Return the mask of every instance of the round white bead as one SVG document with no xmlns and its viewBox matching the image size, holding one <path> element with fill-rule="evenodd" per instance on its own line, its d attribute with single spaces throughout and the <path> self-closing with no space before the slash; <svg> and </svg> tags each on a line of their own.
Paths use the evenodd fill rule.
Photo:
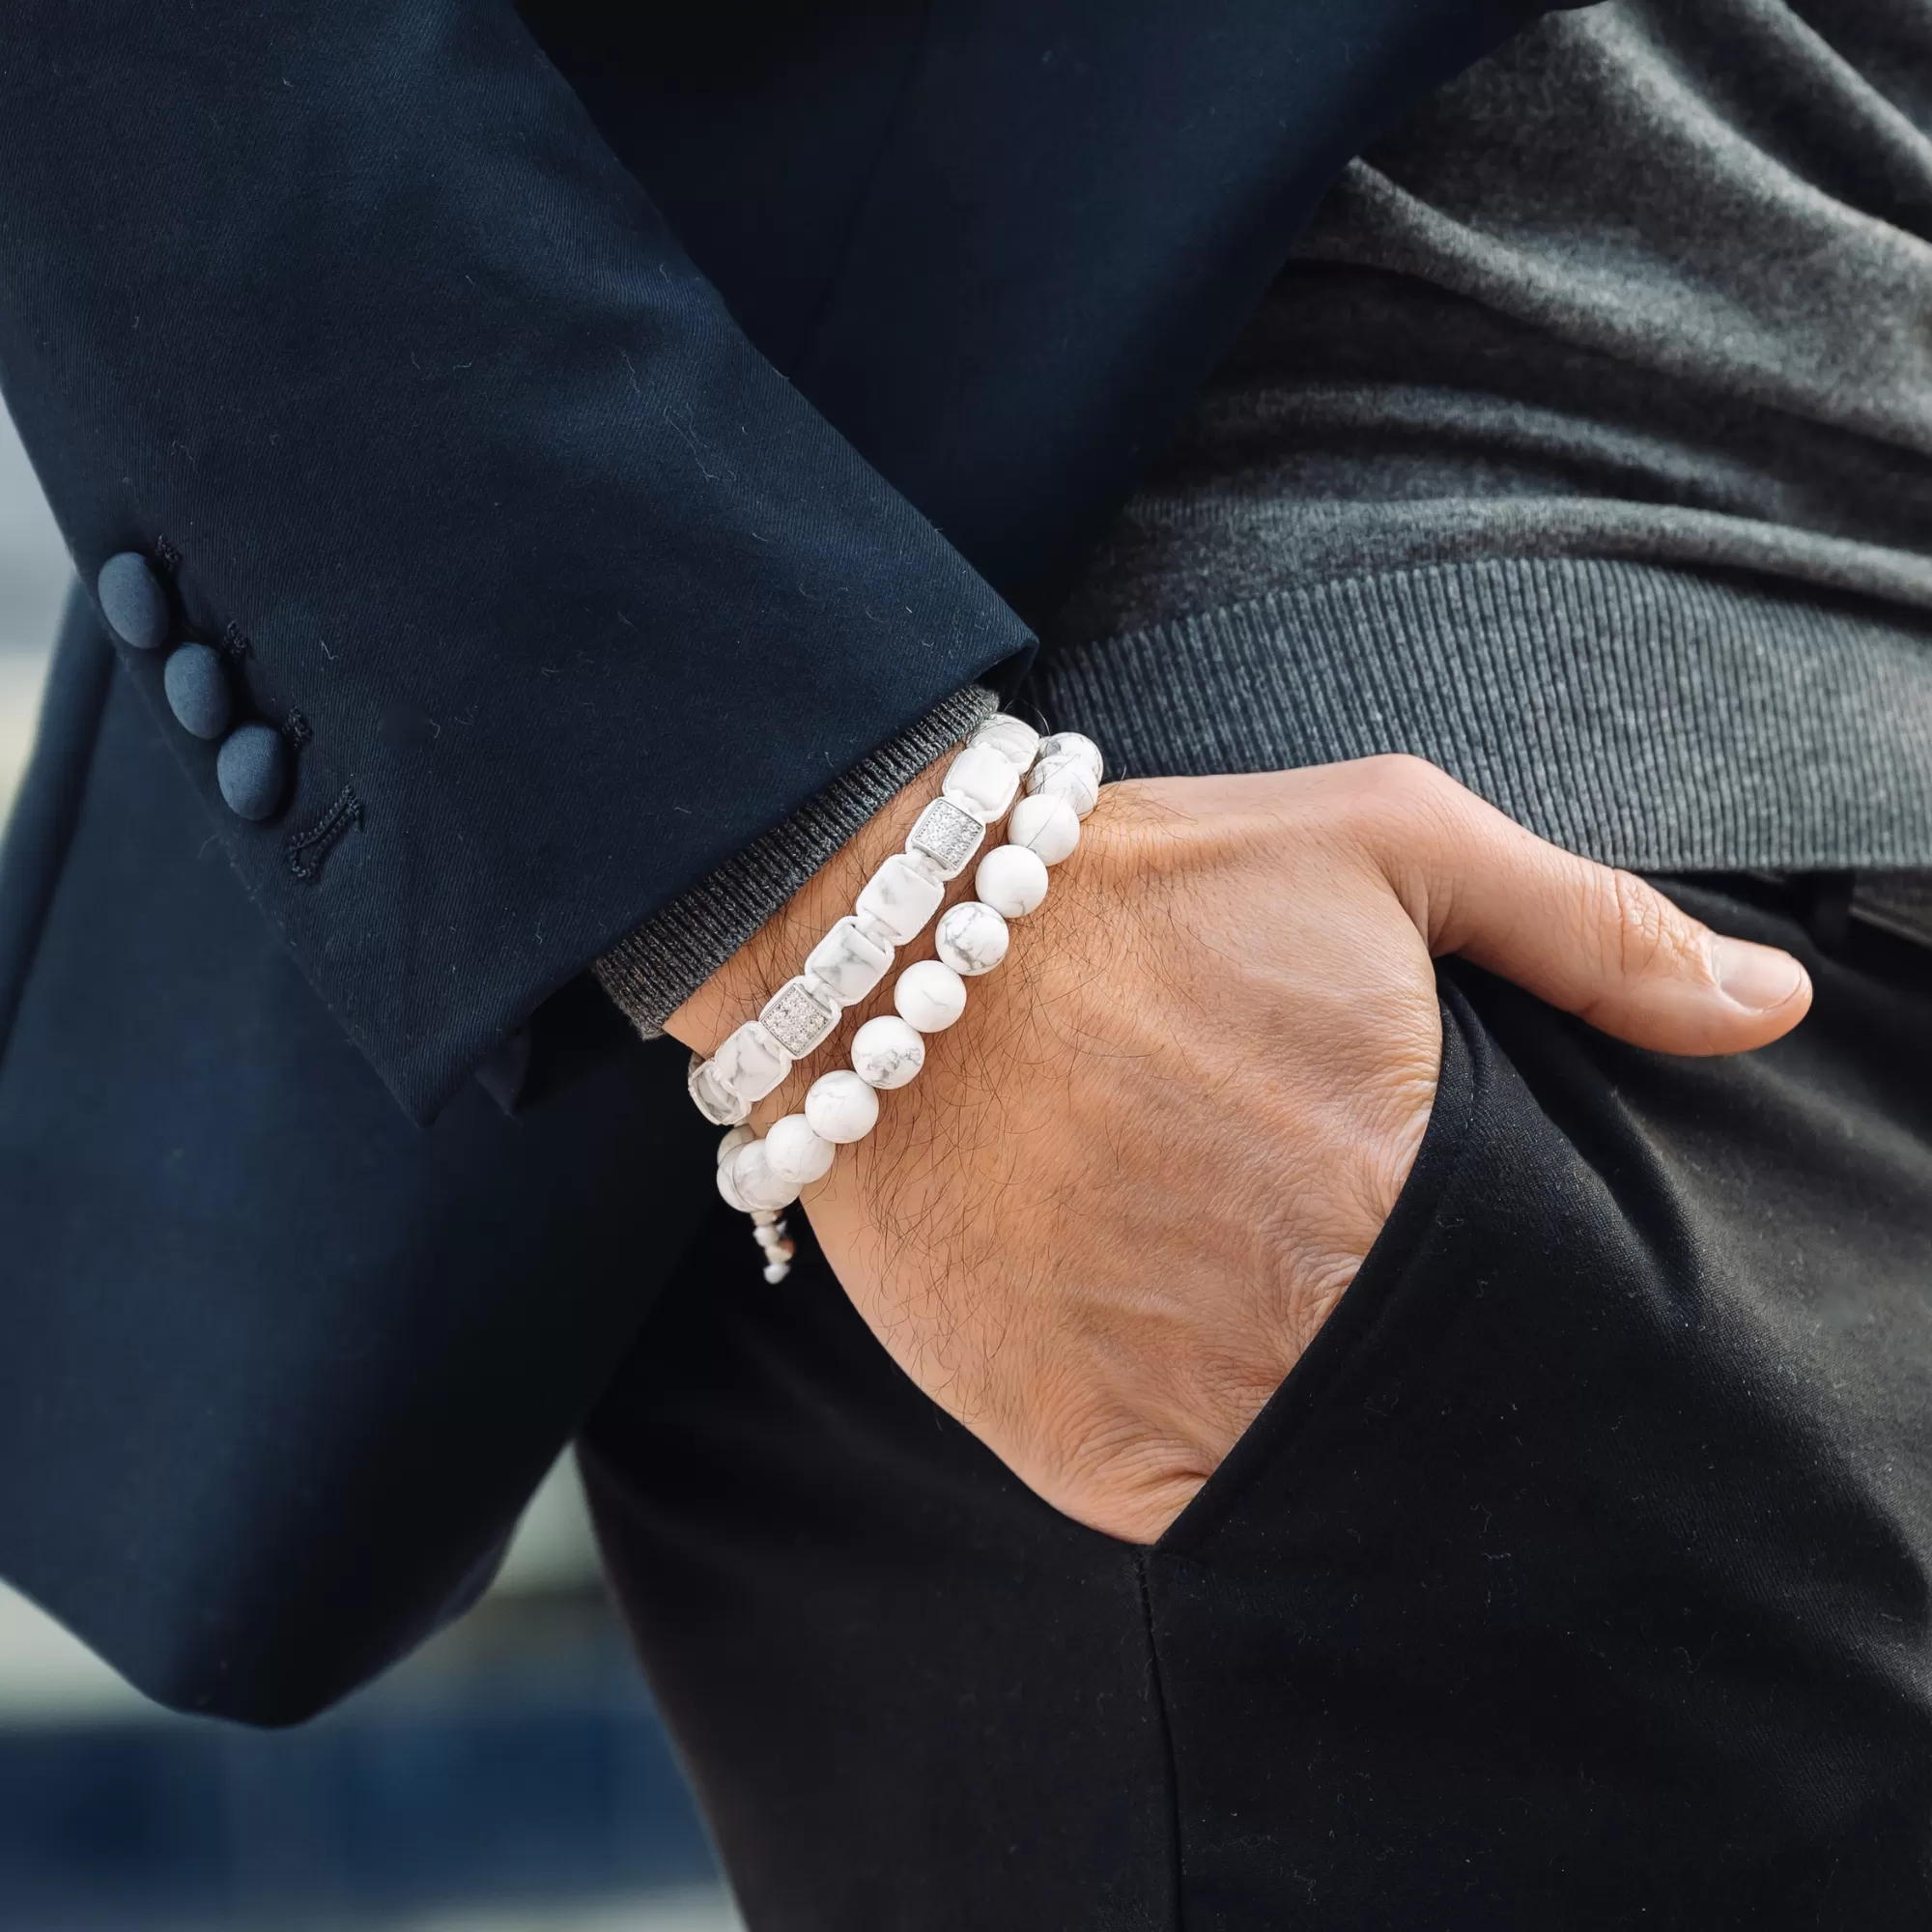
<svg viewBox="0 0 1932 1932">
<path fill-rule="evenodd" d="M 1065 754 L 1059 757 L 1042 760 L 1034 767 L 1028 779 L 1028 790 L 1031 795 L 1061 795 L 1066 797 L 1080 818 L 1090 814 L 1097 803 L 1098 785 L 1086 760 L 1076 754 Z"/>
<path fill-rule="evenodd" d="M 764 1140 L 753 1140 L 738 1150 L 733 1156 L 729 1171 L 731 1181 L 741 1199 L 752 1208 L 781 1209 L 798 1198 L 798 1184 L 781 1178 L 771 1166 Z"/>
<path fill-rule="evenodd" d="M 738 1192 L 733 1176 L 733 1159 L 728 1158 L 720 1160 L 716 1173 L 716 1182 L 719 1193 L 725 1203 L 735 1210 L 741 1212 L 751 1212 L 750 1206 Z"/>
<path fill-rule="evenodd" d="M 1039 733 L 1025 722 L 1009 714 L 996 713 L 975 729 L 968 741 L 970 747 L 987 746 L 998 752 L 1018 769 L 1023 770 L 1034 760 L 1039 742 Z"/>
<path fill-rule="evenodd" d="M 747 1124 L 742 1123 L 733 1127 L 720 1139 L 717 1151 L 717 1160 L 720 1167 L 724 1167 L 735 1151 L 755 1137 L 754 1131 Z"/>
<path fill-rule="evenodd" d="M 804 1102 L 804 1116 L 811 1130 L 822 1139 L 838 1146 L 862 1140 L 873 1127 L 878 1118 L 878 1097 L 871 1086 L 857 1073 L 843 1069 L 823 1074 L 809 1090 Z"/>
<path fill-rule="evenodd" d="M 943 796 L 987 822 L 997 819 L 1009 809 L 1017 791 L 1020 774 L 1015 764 L 991 746 L 970 745 L 956 755 L 949 767 L 942 785 Z"/>
<path fill-rule="evenodd" d="M 1028 795 L 1014 806 L 1007 826 L 1008 841 L 1035 852 L 1049 867 L 1069 856 L 1077 846 L 1080 836 L 1080 818 L 1072 801 L 1060 792 Z"/>
<path fill-rule="evenodd" d="M 764 1280 L 771 1285 L 780 1285 L 789 1274 L 789 1264 L 781 1260 L 769 1263 L 762 1270 Z"/>
<path fill-rule="evenodd" d="M 895 985 L 894 1002 L 898 1014 L 923 1035 L 942 1031 L 952 1025 L 963 1013 L 966 1002 L 965 980 L 951 967 L 936 958 L 918 961 L 901 973 Z"/>
<path fill-rule="evenodd" d="M 1009 947 L 1009 933 L 1005 920 L 990 906 L 976 900 L 965 900 L 951 907 L 941 919 L 935 932 L 935 950 L 941 961 L 958 975 L 975 976 L 988 972 L 1002 962 Z"/>
<path fill-rule="evenodd" d="M 923 1067 L 926 1048 L 921 1034 L 904 1019 L 895 1014 L 874 1017 L 860 1028 L 853 1037 L 851 1048 L 852 1065 L 859 1078 L 869 1088 L 893 1090 L 910 1082 Z"/>
<path fill-rule="evenodd" d="M 1041 761 L 1050 761 L 1070 755 L 1079 757 L 1087 766 L 1097 788 L 1104 777 L 1104 765 L 1100 749 L 1092 739 L 1080 733 L 1068 731 L 1052 734 L 1039 742 L 1037 755 Z"/>
<path fill-rule="evenodd" d="M 978 897 L 1007 919 L 1022 917 L 1036 909 L 1045 898 L 1049 884 L 1046 866 L 1037 853 L 1018 845 L 1007 844 L 995 848 L 981 860 L 974 878 Z"/>
<path fill-rule="evenodd" d="M 837 1153 L 834 1145 L 814 1132 L 804 1113 L 783 1116 L 769 1128 L 765 1137 L 767 1158 L 774 1174 L 783 1180 L 803 1186 L 818 1180 L 830 1171 Z"/>
</svg>

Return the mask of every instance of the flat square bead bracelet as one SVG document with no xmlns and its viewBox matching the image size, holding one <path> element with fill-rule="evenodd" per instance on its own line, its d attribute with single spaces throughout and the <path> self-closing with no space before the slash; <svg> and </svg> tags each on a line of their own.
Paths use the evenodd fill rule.
<svg viewBox="0 0 1932 1932">
<path fill-rule="evenodd" d="M 784 1280 L 795 1250 L 780 1213 L 833 1166 L 838 1147 L 864 1139 L 879 1118 L 879 1092 L 907 1085 L 924 1065 L 924 1035 L 950 1028 L 965 1010 L 967 979 L 993 970 L 1010 943 L 1007 921 L 1033 912 L 1046 898 L 1049 867 L 1071 854 L 1096 800 L 1104 767 L 1094 741 L 1070 731 L 1043 738 L 1020 719 L 997 713 L 975 731 L 948 768 L 940 794 L 922 810 L 899 852 L 886 859 L 858 895 L 853 913 L 838 920 L 792 978 L 706 1059 L 694 1054 L 688 1083 L 693 1101 L 709 1122 L 727 1128 L 718 1150 L 717 1180 L 724 1200 L 751 1216 L 771 1284 Z M 844 1009 L 867 999 L 882 981 L 898 948 L 919 937 L 995 823 L 1006 818 L 1006 840 L 981 856 L 973 881 L 978 897 L 953 904 L 937 923 L 933 956 L 902 970 L 893 988 L 895 1013 L 866 1021 L 852 1037 L 849 1067 L 820 1075 L 806 1094 L 802 1111 L 778 1120 L 761 1138 L 745 1123 L 752 1109 L 833 1034 Z"/>
</svg>

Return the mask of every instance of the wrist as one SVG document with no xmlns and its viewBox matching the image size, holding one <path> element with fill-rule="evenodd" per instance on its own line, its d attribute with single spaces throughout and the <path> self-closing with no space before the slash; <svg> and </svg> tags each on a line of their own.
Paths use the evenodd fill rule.
<svg viewBox="0 0 1932 1932">
<path fill-rule="evenodd" d="M 799 962 L 837 919 L 850 910 L 857 894 L 886 857 L 899 850 L 919 812 L 939 792 L 946 765 L 959 747 L 955 744 L 896 794 L 733 954 L 665 1021 L 665 1032 L 696 1051 L 706 1054 L 741 1023 L 755 1016 L 769 996 L 799 970 Z M 956 895 L 963 880 L 949 890 L 949 898 Z"/>
<path fill-rule="evenodd" d="M 703 1044 L 729 1027 L 718 1044 L 693 1054 L 690 1097 L 704 1118 L 726 1129 L 719 1148 L 718 1185 L 724 1200 L 751 1217 L 770 1283 L 783 1280 L 793 1250 L 777 1216 L 808 1187 L 829 1179 L 839 1148 L 866 1140 L 880 1121 L 879 1094 L 916 1080 L 926 1061 L 925 1036 L 948 1031 L 966 1011 L 968 983 L 999 967 L 1010 948 L 1009 923 L 1035 911 L 1047 897 L 1050 867 L 1073 854 L 1103 778 L 1099 749 L 1075 731 L 1043 738 L 1021 720 L 998 714 L 982 722 L 949 763 L 935 794 L 929 781 L 909 786 L 746 950 L 701 988 L 702 998 L 674 1016 L 674 1032 Z M 930 926 L 933 954 L 899 969 L 889 995 L 895 1011 L 867 1017 L 865 1009 L 879 1002 L 897 951 L 923 938 Z M 798 929 L 815 933 L 829 903 L 835 910 L 815 945 L 807 943 L 801 968 L 770 992 L 772 974 L 792 964 Z M 829 1045 L 850 1063 L 811 1077 L 805 1065 Z M 797 1111 L 784 1111 L 794 1088 L 806 1080 Z"/>
</svg>

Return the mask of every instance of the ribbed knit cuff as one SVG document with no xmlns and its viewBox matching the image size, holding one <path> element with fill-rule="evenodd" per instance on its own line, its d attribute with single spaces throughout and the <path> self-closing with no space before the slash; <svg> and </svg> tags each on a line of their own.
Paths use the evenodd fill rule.
<svg viewBox="0 0 1932 1932">
<path fill-rule="evenodd" d="M 665 1020 L 779 910 L 887 803 L 998 708 L 995 694 L 975 684 L 958 691 L 889 744 L 830 783 L 789 819 L 756 839 L 604 954 L 591 969 L 605 989 L 645 1038 L 661 1035 Z"/>
<path fill-rule="evenodd" d="M 1654 871 L 1916 869 L 1932 866 L 1932 629 L 1923 614 L 1776 582 L 1606 558 L 1482 559 L 1301 585 L 1042 656 L 1029 696 L 1063 727 L 1087 731 L 1104 745 L 1114 776 L 1269 771 L 1405 751 L 1428 758 L 1541 837 L 1603 863 Z"/>
</svg>

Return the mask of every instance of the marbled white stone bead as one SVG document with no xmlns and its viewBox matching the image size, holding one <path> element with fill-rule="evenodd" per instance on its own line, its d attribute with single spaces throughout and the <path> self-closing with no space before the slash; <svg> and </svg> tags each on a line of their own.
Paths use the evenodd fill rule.
<svg viewBox="0 0 1932 1932">
<path fill-rule="evenodd" d="M 1022 772 L 1034 759 L 1039 744 L 1039 733 L 1022 720 L 1008 714 L 996 713 L 978 727 L 967 740 L 970 746 L 987 746 L 997 751 Z"/>
<path fill-rule="evenodd" d="M 939 958 L 919 960 L 902 972 L 895 984 L 894 1001 L 897 1013 L 922 1034 L 930 1034 L 950 1028 L 965 1012 L 966 989 L 962 977 Z"/>
<path fill-rule="evenodd" d="M 865 937 L 890 953 L 897 943 L 893 938 L 891 928 L 882 921 L 855 906 L 855 913 L 851 915 L 855 928 Z"/>
<path fill-rule="evenodd" d="M 904 1086 L 917 1076 L 923 1065 L 925 1049 L 922 1035 L 897 1014 L 876 1016 L 859 1029 L 852 1041 L 851 1057 L 856 1075 L 869 1088 L 888 1090 Z"/>
<path fill-rule="evenodd" d="M 980 861 L 974 879 L 978 897 L 1007 919 L 1022 917 L 1036 909 L 1045 898 L 1049 884 L 1046 867 L 1037 854 L 1018 845 L 1005 844 L 995 848 Z"/>
<path fill-rule="evenodd" d="M 804 1104 L 804 1116 L 814 1134 L 837 1146 L 856 1142 L 870 1132 L 878 1118 L 878 1098 L 872 1087 L 853 1071 L 842 1069 L 822 1075 L 808 1092 Z"/>
<path fill-rule="evenodd" d="M 1016 803 L 1009 818 L 1006 830 L 1008 842 L 1033 850 L 1049 867 L 1069 856 L 1078 845 L 1081 829 L 1080 818 L 1072 801 L 1061 792 L 1045 792 L 1027 796 Z"/>
<path fill-rule="evenodd" d="M 771 1035 L 794 1061 L 807 1057 L 829 1037 L 840 1017 L 838 1004 L 815 990 L 803 975 L 786 981 L 768 1001 L 758 1016 Z"/>
<path fill-rule="evenodd" d="M 892 964 L 894 949 L 867 935 L 856 918 L 848 915 L 838 920 L 806 959 L 804 973 L 819 981 L 843 1007 L 858 1004 L 875 989 Z"/>
<path fill-rule="evenodd" d="M 964 900 L 953 905 L 942 916 L 935 932 L 935 951 L 940 960 L 957 974 L 971 976 L 982 975 L 1000 964 L 1009 951 L 1009 933 L 1006 921 L 991 907 L 978 900 Z"/>
<path fill-rule="evenodd" d="M 719 1194 L 730 1208 L 739 1212 L 750 1212 L 750 1206 L 738 1192 L 733 1174 L 736 1149 L 731 1158 L 721 1161 L 717 1168 L 716 1182 Z"/>
<path fill-rule="evenodd" d="M 769 1128 L 765 1136 L 767 1158 L 773 1172 L 780 1179 L 802 1186 L 820 1179 L 830 1171 L 836 1156 L 836 1147 L 814 1131 L 805 1114 L 785 1115 Z"/>
<path fill-rule="evenodd" d="M 1079 817 L 1084 818 L 1092 812 L 1097 802 L 1098 785 L 1086 759 L 1075 753 L 1037 762 L 1028 776 L 1027 786 L 1030 795 L 1061 795 L 1066 797 Z"/>
<path fill-rule="evenodd" d="M 717 1151 L 717 1161 L 721 1167 L 724 1166 L 739 1147 L 744 1145 L 755 1137 L 754 1131 L 747 1124 L 742 1123 L 733 1127 L 720 1139 Z"/>
<path fill-rule="evenodd" d="M 713 1063 L 694 1053 L 688 1071 L 688 1092 L 703 1117 L 714 1124 L 728 1127 L 743 1122 L 749 1115 L 752 1102 L 739 1096 L 723 1079 Z"/>
<path fill-rule="evenodd" d="M 740 1148 L 733 1156 L 730 1171 L 732 1184 L 749 1208 L 781 1209 L 796 1200 L 799 1190 L 797 1184 L 784 1179 L 772 1169 L 765 1142 L 758 1138 Z"/>
<path fill-rule="evenodd" d="M 902 854 L 895 854 L 886 859 L 859 895 L 856 909 L 859 916 L 874 920 L 891 937 L 893 945 L 904 945 L 916 937 L 937 910 L 945 895 L 942 883 L 928 876 Z"/>
<path fill-rule="evenodd" d="M 942 785 L 943 796 L 989 824 L 1005 813 L 1017 792 L 1020 774 L 1012 762 L 992 747 L 969 745 L 952 759 Z"/>
<path fill-rule="evenodd" d="M 980 818 L 946 797 L 931 800 L 921 812 L 906 839 L 907 854 L 922 855 L 928 859 L 940 879 L 950 881 L 960 873 L 978 850 L 986 833 Z"/>
<path fill-rule="evenodd" d="M 1085 762 L 1097 788 L 1104 779 L 1104 763 L 1099 747 L 1090 738 L 1078 732 L 1067 731 L 1053 734 L 1041 740 L 1037 749 L 1037 757 L 1043 762 L 1066 756 L 1076 756 Z"/>
<path fill-rule="evenodd" d="M 712 1067 L 727 1091 L 743 1101 L 755 1103 L 779 1086 L 789 1069 L 792 1061 L 782 1046 L 758 1020 L 749 1021 L 740 1026 L 721 1044 L 713 1057 Z"/>
</svg>

